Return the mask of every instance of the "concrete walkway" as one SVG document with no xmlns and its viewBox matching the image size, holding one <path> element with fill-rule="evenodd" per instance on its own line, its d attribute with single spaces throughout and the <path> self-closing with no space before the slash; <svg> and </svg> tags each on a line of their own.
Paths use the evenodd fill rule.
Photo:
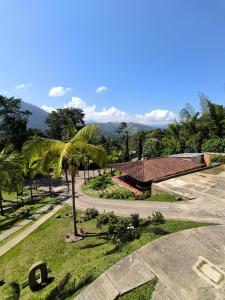
<svg viewBox="0 0 225 300">
<path fill-rule="evenodd" d="M 26 219 L 15 225 L 9 229 L 8 230 L 4 230 L 0 235 L 0 241 L 4 240 L 5 239 L 19 230 L 28 224 L 32 222 L 42 214 L 46 212 L 52 205 L 56 199 L 52 200 L 54 201 L 48 202 L 50 203 L 44 206 L 31 216 L 27 219 Z"/>
<path fill-rule="evenodd" d="M 156 276 L 159 280 L 152 299 L 159 300 L 225 300 L 225 226 L 211 226 L 200 228 L 187 230 L 169 235 L 154 241 L 139 249 L 116 264 L 106 271 L 78 295 L 75 300 L 112 300 L 124 293 L 151 280 Z"/>
<path fill-rule="evenodd" d="M 0 247 L 0 257 L 10 250 L 11 249 L 28 236 L 41 225 L 47 220 L 51 217 L 60 209 L 67 203 L 65 202 L 63 202 L 48 213 L 47 213 L 30 226 L 24 230 L 15 237 L 10 240 Z"/>
<path fill-rule="evenodd" d="M 82 178 L 77 178 L 76 183 L 77 194 L 76 205 L 78 209 L 83 210 L 90 207 L 96 207 L 100 212 L 107 211 L 114 211 L 115 214 L 123 216 L 128 216 L 132 213 L 138 213 L 142 217 L 147 217 L 152 214 L 152 212 L 157 210 L 162 212 L 167 219 L 171 219 L 188 220 L 221 224 L 225 224 L 225 199 L 222 194 L 221 198 L 210 195 L 203 195 L 200 197 L 193 200 L 182 201 L 178 202 L 170 202 L 144 201 L 138 200 L 134 201 L 120 200 L 102 199 L 91 197 L 83 193 L 80 186 L 84 183 Z"/>
</svg>

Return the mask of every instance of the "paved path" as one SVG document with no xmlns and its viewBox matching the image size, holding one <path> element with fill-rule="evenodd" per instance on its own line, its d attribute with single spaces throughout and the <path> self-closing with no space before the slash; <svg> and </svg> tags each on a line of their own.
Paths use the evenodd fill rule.
<svg viewBox="0 0 225 300">
<path fill-rule="evenodd" d="M 212 195 L 203 195 L 198 198 L 191 200 L 176 202 L 163 202 L 143 201 L 137 200 L 135 201 L 119 200 L 100 199 L 88 196 L 81 191 L 81 186 L 83 183 L 83 178 L 78 178 L 76 182 L 77 196 L 76 203 L 77 209 L 84 210 L 89 207 L 96 207 L 100 212 L 107 211 L 114 211 L 118 215 L 124 216 L 128 216 L 132 213 L 136 212 L 140 214 L 141 217 L 148 217 L 154 211 L 158 210 L 162 212 L 166 218 L 171 219 L 190 220 L 197 221 L 214 223 L 225 224 L 225 197 L 221 196 L 222 197 L 215 197 Z"/>
<path fill-rule="evenodd" d="M 55 193 L 59 193 L 60 195 L 55 198 L 46 205 L 44 206 L 39 210 L 27 219 L 22 221 L 14 226 L 7 230 L 4 230 L 0 235 L 0 241 L 4 240 L 5 239 L 19 230 L 28 224 L 33 221 L 42 214 L 46 212 L 52 204 L 54 204 L 57 199 L 64 198 L 68 197 L 67 188 L 66 186 L 58 186 L 60 187 L 56 187 L 54 190 Z M 48 187 L 39 187 L 40 190 L 47 191 L 48 189 Z M 41 194 L 40 199 L 44 197 Z"/>
<path fill-rule="evenodd" d="M 0 257 L 3 255 L 15 246 L 21 241 L 29 235 L 35 230 L 42 224 L 51 217 L 68 202 L 62 202 L 62 203 L 54 208 L 50 212 L 45 214 L 44 216 L 39 219 L 34 223 L 27 228 L 25 229 L 21 232 L 18 235 L 7 242 L 2 246 L 0 248 Z"/>
<path fill-rule="evenodd" d="M 54 201 L 57 199 L 55 199 L 48 204 L 44 206 L 39 210 L 27 219 L 26 219 L 15 225 L 9 229 L 8 230 L 4 230 L 0 235 L 0 241 L 4 240 L 5 239 L 19 230 L 31 222 L 32 222 L 38 217 L 42 214 L 46 212 L 53 203 L 54 205 Z"/>
<path fill-rule="evenodd" d="M 74 299 L 79 300 L 113 300 L 119 295 L 124 293 L 151 280 L 156 276 L 159 280 L 155 291 L 153 295 L 153 300 L 225 300 L 225 226 L 211 226 L 200 228 L 187 230 L 169 235 L 154 241 L 141 248 L 117 263 L 106 271 L 85 289 Z"/>
</svg>

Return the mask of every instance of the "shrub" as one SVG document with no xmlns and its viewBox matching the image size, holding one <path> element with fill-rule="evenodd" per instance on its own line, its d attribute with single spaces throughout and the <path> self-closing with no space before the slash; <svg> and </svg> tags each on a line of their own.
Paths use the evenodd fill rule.
<svg viewBox="0 0 225 300">
<path fill-rule="evenodd" d="M 153 215 L 150 217 L 149 218 L 150 222 L 154 225 L 156 225 L 165 223 L 165 219 L 162 213 L 158 211 L 155 212 L 151 214 Z"/>
<path fill-rule="evenodd" d="M 95 190 L 106 189 L 109 184 L 111 184 L 111 178 L 107 175 L 103 175 L 101 176 L 100 176 L 95 179 L 93 180 L 95 180 L 92 186 L 93 189 Z"/>
<path fill-rule="evenodd" d="M 109 223 L 109 225 L 107 235 L 107 239 L 111 241 L 114 244 L 118 246 L 122 246 L 122 245 L 132 241 L 135 239 L 141 238 L 140 237 L 140 231 L 132 226 L 129 225 L 129 221 L 126 219 L 124 220 L 122 220 L 115 223 Z"/>
<path fill-rule="evenodd" d="M 128 190 L 127 191 L 125 190 L 121 192 L 121 191 L 116 190 L 114 191 L 110 191 L 112 192 L 106 191 L 105 191 L 100 194 L 100 198 L 113 199 L 133 199 L 135 198 L 135 194 L 132 192 Z"/>
<path fill-rule="evenodd" d="M 140 223 L 139 214 L 138 213 L 135 213 L 131 214 L 131 222 L 134 227 L 138 227 Z"/>
<path fill-rule="evenodd" d="M 160 227 L 159 225 L 155 225 L 152 229 L 153 233 L 156 235 L 164 235 L 169 233 L 161 228 Z"/>
<path fill-rule="evenodd" d="M 152 192 L 148 191 L 146 192 L 141 195 L 135 195 L 135 199 L 138 200 L 145 200 L 151 198 L 151 193 Z"/>
<path fill-rule="evenodd" d="M 219 154 L 214 154 L 216 155 L 212 155 L 211 158 L 211 162 L 214 163 L 212 162 L 220 163 L 224 164 L 225 162 L 225 155 Z"/>
<path fill-rule="evenodd" d="M 203 152 L 218 152 L 222 153 L 225 152 L 225 139 L 223 138 L 213 138 L 215 139 L 211 139 L 207 140 L 203 143 L 201 148 Z"/>
<path fill-rule="evenodd" d="M 94 208 L 87 208 L 82 216 L 83 220 L 86 221 L 91 220 L 96 218 L 99 214 L 98 210 L 93 207 Z"/>
<path fill-rule="evenodd" d="M 107 212 L 109 213 L 104 213 L 98 216 L 97 221 L 97 228 L 101 228 L 104 225 L 116 223 L 118 220 L 117 216 L 112 212 Z"/>
</svg>

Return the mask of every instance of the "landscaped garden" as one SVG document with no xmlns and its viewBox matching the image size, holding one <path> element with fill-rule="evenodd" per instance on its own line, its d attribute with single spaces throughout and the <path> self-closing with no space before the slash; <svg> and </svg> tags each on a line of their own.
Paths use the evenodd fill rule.
<svg viewBox="0 0 225 300">
<path fill-rule="evenodd" d="M 2 216 L 0 216 L 0 233 L 12 227 L 13 226 L 15 226 L 20 222 L 24 220 L 29 218 L 44 206 L 54 200 L 54 198 L 46 195 L 43 195 L 40 199 L 40 197 L 32 202 L 28 201 L 23 202 L 16 206 L 11 211 L 7 212 Z"/>
<path fill-rule="evenodd" d="M 109 174 L 104 174 L 94 178 L 85 181 L 85 182 L 82 187 L 83 192 L 91 196 L 98 197 L 104 199 L 114 199 L 137 200 L 158 201 L 162 201 L 171 202 L 178 201 L 178 198 L 176 196 L 165 193 L 163 193 L 152 195 L 148 192 L 146 192 L 142 195 L 138 195 L 126 188 L 121 186 L 113 181 L 112 180 L 112 176 L 108 173 Z"/>
<path fill-rule="evenodd" d="M 85 236 L 83 240 L 72 244 L 65 242 L 65 237 L 71 229 L 71 221 L 72 211 L 70 207 L 66 206 L 60 210 L 57 214 L 43 224 L 29 236 L 0 258 L 0 264 L 1 266 L 0 275 L 8 283 L 0 287 L 0 294 L 7 293 L 9 289 L 8 284 L 12 282 L 23 283 L 27 278 L 29 269 L 33 263 L 42 260 L 46 262 L 51 271 L 49 275 L 52 281 L 41 290 L 36 292 L 31 292 L 30 288 L 26 287 L 21 290 L 20 299 L 56 299 L 54 293 L 59 294 L 59 290 L 55 289 L 64 278 L 64 288 L 61 282 L 61 292 L 67 295 L 64 299 L 72 299 L 76 293 L 76 287 L 81 290 L 82 286 L 92 281 L 97 277 L 105 270 L 122 258 L 144 245 L 164 235 L 186 229 L 208 225 L 195 222 L 181 221 L 174 221 L 164 220 L 163 216 L 159 212 L 150 216 L 150 218 L 146 220 L 139 219 L 138 215 L 134 215 L 129 218 L 118 218 L 112 213 L 106 213 L 101 215 L 94 209 L 89 209 L 84 213 L 78 212 L 77 216 L 78 222 L 78 230 L 84 232 Z M 137 299 L 137 293 L 149 293 L 144 286 L 131 292 L 132 298 L 127 298 L 129 294 L 120 299 Z M 153 289 L 152 284 L 149 284 L 149 289 Z M 68 291 L 70 286 L 71 296 Z"/>
</svg>

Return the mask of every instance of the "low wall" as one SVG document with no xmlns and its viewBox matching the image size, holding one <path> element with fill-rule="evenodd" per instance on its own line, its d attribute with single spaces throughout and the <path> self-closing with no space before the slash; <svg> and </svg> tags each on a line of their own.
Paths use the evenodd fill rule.
<svg viewBox="0 0 225 300">
<path fill-rule="evenodd" d="M 127 188 L 128 189 L 134 193 L 138 195 L 144 195 L 142 194 L 144 193 L 130 185 L 119 178 L 120 177 L 113 176 L 112 179 L 115 183 L 117 183 L 123 187 Z"/>
</svg>

